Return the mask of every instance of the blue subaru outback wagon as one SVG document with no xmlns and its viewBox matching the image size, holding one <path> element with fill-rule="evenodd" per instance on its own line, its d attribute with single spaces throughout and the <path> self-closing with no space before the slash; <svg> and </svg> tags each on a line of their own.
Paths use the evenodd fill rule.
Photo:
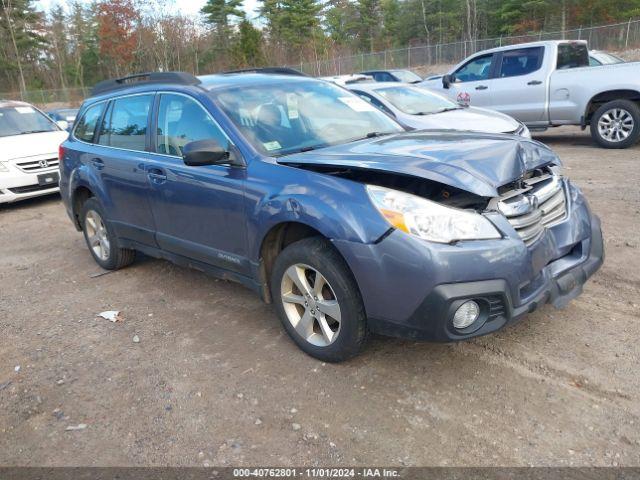
<svg viewBox="0 0 640 480">
<path fill-rule="evenodd" d="M 289 336 L 307 353 L 325 361 L 340 361 L 358 353 L 370 332 L 436 341 L 457 341 L 493 332 L 548 302 L 559 308 L 581 293 L 583 284 L 603 263 L 603 245 L 600 225 L 579 189 L 562 175 L 559 158 L 541 143 L 510 135 L 473 133 L 450 130 L 405 132 L 398 124 L 357 96 L 333 84 L 301 76 L 252 72 L 195 77 L 180 73 L 144 74 L 100 83 L 84 103 L 70 137 L 60 148 L 61 192 L 74 226 L 83 232 L 92 257 L 104 269 L 118 269 L 133 262 L 136 251 L 242 283 L 273 303 Z"/>
</svg>

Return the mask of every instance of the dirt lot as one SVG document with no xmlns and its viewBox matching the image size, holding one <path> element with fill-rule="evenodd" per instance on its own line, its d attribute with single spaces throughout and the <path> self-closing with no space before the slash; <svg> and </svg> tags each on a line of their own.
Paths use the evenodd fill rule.
<svg viewBox="0 0 640 480">
<path fill-rule="evenodd" d="M 363 355 L 343 365 L 322 364 L 302 354 L 285 336 L 272 309 L 244 288 L 160 261 L 141 258 L 131 268 L 93 278 L 99 271 L 55 196 L 0 208 L 0 465 L 365 465 L 640 465 L 640 146 L 623 152 L 596 149 L 585 134 L 570 128 L 540 135 L 564 158 L 568 173 L 586 193 L 595 212 L 602 216 L 607 254 L 605 265 L 587 285 L 584 294 L 563 311 L 547 306 L 499 334 L 460 344 L 439 345 L 375 337 Z M 124 311 L 124 323 L 112 323 L 95 317 L 98 312 L 111 309 Z M 64 430 L 85 423 L 85 430 Z"/>
</svg>

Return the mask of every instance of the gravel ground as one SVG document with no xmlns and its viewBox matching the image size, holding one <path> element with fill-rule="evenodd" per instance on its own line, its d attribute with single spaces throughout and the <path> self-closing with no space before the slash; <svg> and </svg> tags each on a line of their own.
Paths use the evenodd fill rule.
<svg viewBox="0 0 640 480">
<path fill-rule="evenodd" d="M 595 148 L 587 135 L 576 129 L 558 129 L 537 137 L 551 145 L 565 161 L 567 173 L 585 192 L 603 223 L 607 255 L 605 265 L 586 286 L 584 294 L 562 311 L 546 306 L 517 324 L 494 335 L 459 344 L 430 344 L 375 337 L 362 355 L 343 365 L 322 364 L 304 355 L 286 338 L 271 307 L 239 285 L 216 280 L 163 261 L 142 258 L 127 269 L 101 276 L 80 235 L 72 227 L 57 196 L 0 207 L 0 465 L 98 466 L 197 465 L 582 465 L 640 465 L 640 321 L 640 148 L 618 151 Z M 125 320 L 116 324 L 96 317 L 98 311 L 120 309 Z"/>
</svg>

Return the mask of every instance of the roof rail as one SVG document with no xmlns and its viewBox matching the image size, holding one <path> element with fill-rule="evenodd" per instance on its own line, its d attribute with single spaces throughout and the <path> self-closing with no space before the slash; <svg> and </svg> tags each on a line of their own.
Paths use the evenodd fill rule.
<svg viewBox="0 0 640 480">
<path fill-rule="evenodd" d="M 115 79 L 111 79 L 100 82 L 94 86 L 91 92 L 91 96 L 95 96 L 101 94 L 139 84 L 160 84 L 164 83 L 186 85 L 197 85 L 202 82 L 196 77 L 188 73 L 182 72 L 148 72 L 146 73 L 135 74 Z"/>
<path fill-rule="evenodd" d="M 253 68 L 233 70 L 221 72 L 221 73 L 226 74 L 253 73 L 277 74 L 282 75 L 308 76 L 300 71 L 292 68 L 286 67 L 262 67 L 260 68 Z"/>
</svg>

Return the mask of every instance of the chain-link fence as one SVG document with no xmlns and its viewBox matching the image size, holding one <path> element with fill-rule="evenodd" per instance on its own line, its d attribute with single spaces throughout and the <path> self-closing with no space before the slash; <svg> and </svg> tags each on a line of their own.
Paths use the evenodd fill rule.
<svg viewBox="0 0 640 480">
<path fill-rule="evenodd" d="M 573 40 L 587 40 L 590 49 L 618 51 L 640 48 L 640 20 L 630 20 L 626 22 L 603 26 L 583 28 L 556 32 L 546 32 L 517 36 L 507 36 L 494 38 L 455 42 L 451 43 L 417 46 L 371 53 L 365 53 L 313 62 L 288 65 L 310 75 L 323 76 L 350 74 L 365 70 L 376 69 L 405 68 L 422 70 L 427 67 L 456 64 L 472 53 L 501 46 L 535 41 L 564 39 Z"/>
<path fill-rule="evenodd" d="M 11 92 L 0 92 L 0 99 L 9 100 L 17 100 L 27 102 L 45 109 L 51 109 L 58 108 L 79 106 L 88 95 L 90 89 L 86 88 L 68 88 L 64 89 L 36 90 L 31 90 L 24 92 L 15 91 Z"/>
</svg>

